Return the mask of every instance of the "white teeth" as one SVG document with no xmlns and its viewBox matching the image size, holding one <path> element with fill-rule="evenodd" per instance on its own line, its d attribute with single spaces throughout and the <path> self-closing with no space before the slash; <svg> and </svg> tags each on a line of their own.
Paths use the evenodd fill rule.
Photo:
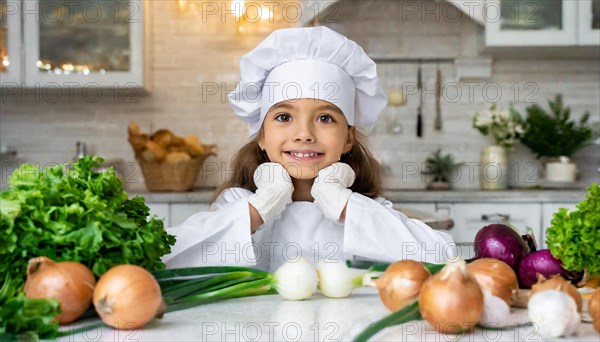
<svg viewBox="0 0 600 342">
<path fill-rule="evenodd" d="M 290 154 L 296 157 L 304 158 L 316 156 L 319 153 L 298 153 L 290 152 Z"/>
</svg>

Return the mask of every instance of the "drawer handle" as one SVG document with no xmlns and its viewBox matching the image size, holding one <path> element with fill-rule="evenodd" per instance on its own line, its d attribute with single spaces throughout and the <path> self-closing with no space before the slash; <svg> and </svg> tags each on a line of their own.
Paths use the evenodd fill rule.
<svg viewBox="0 0 600 342">
<path fill-rule="evenodd" d="M 481 215 L 481 220 L 484 221 L 491 221 L 498 218 L 503 221 L 509 221 L 510 219 L 510 215 L 508 214 L 504 214 L 496 213 L 494 214 L 485 214 Z"/>
</svg>

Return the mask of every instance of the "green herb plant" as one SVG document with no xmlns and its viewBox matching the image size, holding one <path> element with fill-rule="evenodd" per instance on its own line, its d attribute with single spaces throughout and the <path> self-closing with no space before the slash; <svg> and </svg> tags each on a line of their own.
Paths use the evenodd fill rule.
<svg viewBox="0 0 600 342">
<path fill-rule="evenodd" d="M 103 162 L 102 158 L 86 156 L 73 164 L 57 165 L 41 169 L 31 164 L 24 164 L 14 171 L 9 180 L 10 189 L 0 194 L 0 291 L 0 333 L 24 333 L 47 317 L 54 317 L 58 308 L 49 302 L 35 302 L 23 296 L 23 288 L 26 278 L 27 263 L 32 257 L 45 256 L 56 261 L 76 261 L 86 265 L 99 277 L 111 267 L 121 264 L 135 264 L 152 271 L 166 268 L 159 258 L 170 252 L 170 246 L 175 243 L 175 237 L 165 233 L 162 220 L 149 216 L 149 210 L 142 197 L 129 198 L 113 169 L 103 172 L 93 170 Z M 41 330 L 47 332 L 53 329 Z"/>
<path fill-rule="evenodd" d="M 465 163 L 461 162 L 455 162 L 453 154 L 446 154 L 442 155 L 441 149 L 439 148 L 430 154 L 425 161 L 425 165 L 424 169 L 421 173 L 425 175 L 429 175 L 433 176 L 433 182 L 448 182 L 450 173 L 455 170 L 461 167 Z"/>
<path fill-rule="evenodd" d="M 564 208 L 560 208 L 553 216 L 550 226 L 547 229 L 547 245 L 552 254 L 557 258 L 562 261 L 564 268 L 571 271 L 587 271 L 591 274 L 596 274 L 600 273 L 600 187 L 597 183 L 593 183 L 587 190 L 586 198 L 577 205 L 576 210 L 570 211 Z"/>
<path fill-rule="evenodd" d="M 591 126 L 587 124 L 590 114 L 586 112 L 578 121 L 571 119 L 570 108 L 564 106 L 562 97 L 559 93 L 554 100 L 547 101 L 551 112 L 548 112 L 536 104 L 526 108 L 527 114 L 525 121 L 525 131 L 520 138 L 521 142 L 531 150 L 535 154 L 538 159 L 542 157 L 556 158 L 561 156 L 570 157 L 583 147 L 592 139 L 593 133 Z"/>
</svg>

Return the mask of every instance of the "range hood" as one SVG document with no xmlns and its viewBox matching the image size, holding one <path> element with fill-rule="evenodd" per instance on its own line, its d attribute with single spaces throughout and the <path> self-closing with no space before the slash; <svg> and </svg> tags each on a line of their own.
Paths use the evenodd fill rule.
<svg viewBox="0 0 600 342">
<path fill-rule="evenodd" d="M 315 18 L 325 11 L 327 7 L 346 0 L 307 0 L 302 2 L 302 8 L 301 25 L 305 26 L 313 22 Z M 485 0 L 443 0 L 449 3 L 453 5 L 467 15 L 478 24 L 484 25 L 484 10 Z M 442 0 L 433 0 L 439 2 Z"/>
</svg>

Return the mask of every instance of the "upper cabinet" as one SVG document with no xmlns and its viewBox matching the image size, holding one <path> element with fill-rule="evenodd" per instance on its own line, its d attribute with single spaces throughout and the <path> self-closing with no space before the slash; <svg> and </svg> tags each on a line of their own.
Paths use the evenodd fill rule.
<svg viewBox="0 0 600 342">
<path fill-rule="evenodd" d="M 578 0 L 578 11 L 579 27 L 578 36 L 580 45 L 600 45 L 600 0 Z"/>
<path fill-rule="evenodd" d="M 600 45 L 600 32 L 598 24 L 600 9 L 600 0 L 487 0 L 483 8 L 484 14 L 486 45 L 499 47 L 504 46 L 571 46 Z"/>
<path fill-rule="evenodd" d="M 0 35 L 0 81 L 3 85 L 6 83 L 17 84 L 21 84 L 21 49 L 22 45 L 20 12 L 20 3 L 4 0 L 0 0 L 0 18 L 1 22 Z"/>
<path fill-rule="evenodd" d="M 2 29 L 0 37 L 0 49 L 2 86 L 36 88 L 51 85 L 55 87 L 77 88 L 94 87 L 109 87 L 114 88 L 143 86 L 144 65 L 143 5 L 142 0 L 98 0 L 80 1 L 58 0 L 0 0 L 2 12 Z"/>
</svg>

